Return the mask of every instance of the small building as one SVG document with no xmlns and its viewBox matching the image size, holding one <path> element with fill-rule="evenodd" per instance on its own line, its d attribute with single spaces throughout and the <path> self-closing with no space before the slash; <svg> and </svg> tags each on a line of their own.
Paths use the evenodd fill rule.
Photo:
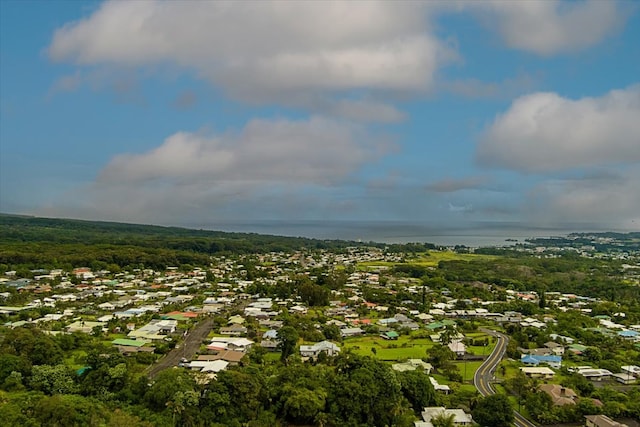
<svg viewBox="0 0 640 427">
<path fill-rule="evenodd" d="M 577 372 L 587 379 L 593 381 L 600 381 L 605 380 L 611 378 L 612 374 L 609 370 L 603 369 L 598 369 L 592 368 L 594 369 L 581 369 Z"/>
<path fill-rule="evenodd" d="M 562 386 L 557 384 L 543 384 L 539 386 L 539 390 L 543 391 L 550 396 L 552 400 L 554 405 L 558 406 L 571 405 L 575 405 L 578 397 L 574 390 Z"/>
<path fill-rule="evenodd" d="M 553 370 L 547 367 L 521 367 L 520 370 L 527 376 L 531 378 L 541 378 L 545 379 L 552 378 L 555 374 Z"/>
<path fill-rule="evenodd" d="M 359 327 L 354 327 L 350 328 L 342 328 L 340 331 L 341 336 L 344 338 L 356 336 L 359 336 L 365 334 L 365 331 Z"/>
<path fill-rule="evenodd" d="M 453 415 L 454 417 L 453 422 L 455 426 L 469 426 L 473 425 L 473 420 L 470 414 L 465 413 L 463 409 L 446 409 L 443 407 L 425 407 L 421 413 L 424 423 L 416 422 L 414 426 L 421 427 L 428 426 L 433 427 L 430 420 L 444 414 L 446 416 Z"/>
<path fill-rule="evenodd" d="M 628 427 L 627 424 L 617 422 L 613 420 L 605 415 L 586 415 L 585 418 L 586 419 L 585 424 L 586 427 Z"/>
<path fill-rule="evenodd" d="M 562 364 L 562 357 L 553 355 L 539 355 L 529 354 L 521 356 L 521 362 L 526 365 L 533 366 L 537 366 L 541 364 L 545 364 L 555 369 L 559 369 Z"/>
<path fill-rule="evenodd" d="M 306 357 L 313 358 L 317 357 L 321 352 L 325 352 L 329 356 L 335 356 L 340 352 L 340 348 L 335 344 L 328 341 L 321 341 L 323 342 L 316 343 L 312 345 L 301 345 L 299 350 L 302 357 Z"/>
<path fill-rule="evenodd" d="M 221 327 L 220 330 L 220 334 L 226 335 L 237 336 L 243 335 L 247 333 L 248 329 L 240 324 L 233 324 L 233 325 L 225 327 Z"/>
<path fill-rule="evenodd" d="M 379 335 L 384 339 L 389 340 L 396 340 L 399 338 L 399 334 L 397 332 L 393 331 L 386 331 Z"/>
<path fill-rule="evenodd" d="M 461 357 L 465 355 L 466 351 L 466 347 L 464 343 L 459 340 L 455 340 L 448 344 L 448 348 L 458 357 Z"/>
</svg>

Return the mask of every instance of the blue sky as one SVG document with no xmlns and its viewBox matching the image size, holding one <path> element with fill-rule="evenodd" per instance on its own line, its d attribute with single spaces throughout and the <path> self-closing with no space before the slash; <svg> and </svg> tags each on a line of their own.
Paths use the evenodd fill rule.
<svg viewBox="0 0 640 427">
<path fill-rule="evenodd" d="M 640 9 L 634 1 L 576 1 L 322 2 L 124 1 L 108 2 L 2 0 L 0 6 L 0 212 L 173 225 L 265 221 L 394 221 L 466 229 L 492 223 L 553 228 L 639 230 L 640 218 Z"/>
</svg>

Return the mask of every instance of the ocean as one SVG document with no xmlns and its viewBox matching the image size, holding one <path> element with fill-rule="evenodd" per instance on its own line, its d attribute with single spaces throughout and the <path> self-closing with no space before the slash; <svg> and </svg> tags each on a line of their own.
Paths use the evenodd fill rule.
<svg viewBox="0 0 640 427">
<path fill-rule="evenodd" d="M 483 223 L 465 227 L 440 226 L 432 224 L 386 221 L 382 222 L 360 221 L 296 221 L 221 222 L 214 224 L 188 224 L 188 228 L 194 228 L 223 231 L 326 239 L 350 240 L 364 242 L 396 243 L 425 242 L 446 246 L 464 245 L 469 247 L 504 246 L 513 245 L 528 238 L 560 236 L 565 236 L 572 232 L 583 231 L 569 228 L 550 228 L 532 227 L 511 223 Z"/>
</svg>

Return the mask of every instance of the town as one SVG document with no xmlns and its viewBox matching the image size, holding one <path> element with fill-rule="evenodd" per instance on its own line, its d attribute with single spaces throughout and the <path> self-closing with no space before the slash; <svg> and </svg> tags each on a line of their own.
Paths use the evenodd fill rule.
<svg viewBox="0 0 640 427">
<path fill-rule="evenodd" d="M 536 240 L 527 245 L 500 248 L 518 256 L 493 255 L 481 249 L 441 247 L 421 252 L 395 252 L 362 244 L 338 250 L 314 249 L 210 257 L 209 266 L 175 265 L 164 269 L 142 268 L 96 268 L 4 270 L 0 279 L 2 328 L 0 385 L 10 395 L 30 389 L 51 397 L 81 394 L 121 399 L 123 391 L 137 387 L 138 404 L 170 415 L 168 424 L 199 425 L 195 413 L 204 399 L 226 384 L 226 399 L 240 399 L 233 379 L 259 383 L 256 368 L 278 375 L 316 376 L 324 368 L 370 359 L 395 375 L 400 398 L 408 403 L 408 409 L 387 420 L 344 418 L 336 401 L 332 413 L 327 389 L 321 397 L 307 395 L 313 387 L 290 384 L 280 403 L 270 408 L 255 394 L 239 413 L 230 409 L 217 415 L 221 425 L 254 420 L 259 426 L 274 423 L 293 425 L 353 423 L 357 424 L 435 426 L 450 418 L 454 425 L 499 425 L 495 404 L 514 409 L 526 420 L 507 418 L 506 422 L 597 426 L 636 425 L 640 412 L 640 309 L 637 298 L 607 300 L 608 287 L 593 290 L 588 284 L 602 275 L 637 292 L 640 275 L 640 253 L 626 250 L 599 252 L 581 243 L 577 248 L 542 246 Z M 487 384 L 478 384 L 482 366 L 497 349 L 498 335 L 508 337 L 504 357 L 492 369 Z M 162 423 L 161 418 L 122 413 L 138 422 Z M 373 385 L 361 384 L 363 395 L 374 395 Z M 165 391 L 170 383 L 184 383 L 184 389 Z M 553 288 L 583 289 L 586 293 L 557 291 Z M 363 413 L 379 410 L 369 406 Z"/>
</svg>

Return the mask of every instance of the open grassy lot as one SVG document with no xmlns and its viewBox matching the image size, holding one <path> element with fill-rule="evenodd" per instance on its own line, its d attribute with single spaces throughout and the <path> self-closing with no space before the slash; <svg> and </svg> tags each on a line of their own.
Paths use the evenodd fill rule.
<svg viewBox="0 0 640 427">
<path fill-rule="evenodd" d="M 405 335 L 396 340 L 386 340 L 377 336 L 373 336 L 353 338 L 346 339 L 343 344 L 344 349 L 351 349 L 355 354 L 373 356 L 374 352 L 370 349 L 375 349 L 375 356 L 381 360 L 390 361 L 398 361 L 410 358 L 422 358 L 426 357 L 426 351 L 433 346 L 433 342 L 426 338 L 414 338 Z"/>
<path fill-rule="evenodd" d="M 463 261 L 486 260 L 491 260 L 498 259 L 499 256 L 475 254 L 461 254 L 451 251 L 431 251 L 422 254 L 418 254 L 413 258 L 408 258 L 406 261 L 407 264 L 411 264 L 436 267 L 440 261 L 454 261 L 458 260 Z M 371 267 L 382 266 L 390 267 L 399 264 L 394 262 L 374 261 L 368 261 L 364 262 L 358 263 L 358 267 L 365 270 Z"/>
</svg>

